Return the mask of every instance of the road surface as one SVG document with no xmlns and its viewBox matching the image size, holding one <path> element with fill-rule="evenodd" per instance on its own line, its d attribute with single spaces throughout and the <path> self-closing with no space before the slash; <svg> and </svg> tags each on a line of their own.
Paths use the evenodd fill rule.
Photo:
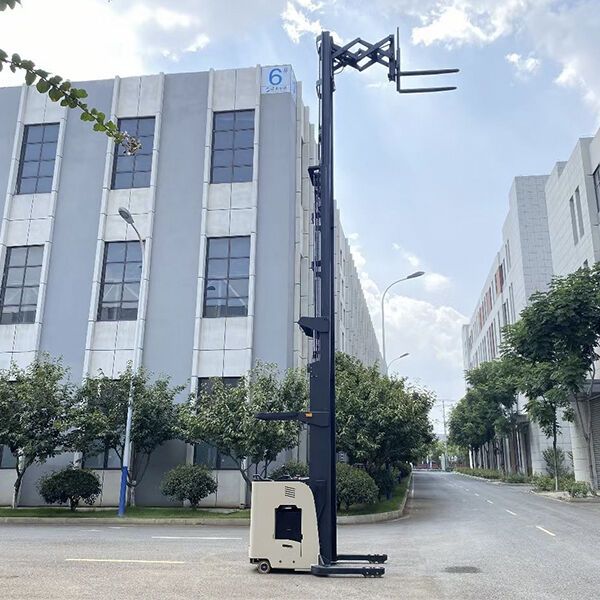
<svg viewBox="0 0 600 600">
<path fill-rule="evenodd" d="M 600 597 L 600 504 L 563 503 L 534 495 L 524 487 L 493 484 L 454 474 L 416 472 L 405 518 L 383 524 L 339 526 L 339 552 L 387 552 L 390 557 L 384 579 L 318 578 L 306 574 L 280 573 L 260 576 L 247 560 L 248 528 L 235 527 L 111 526 L 105 524 L 41 525 L 0 525 L 0 599 L 5 600 L 126 600 L 269 599 L 285 600 L 337 598 L 342 599 L 515 600 L 521 599 L 564 600 Z"/>
</svg>

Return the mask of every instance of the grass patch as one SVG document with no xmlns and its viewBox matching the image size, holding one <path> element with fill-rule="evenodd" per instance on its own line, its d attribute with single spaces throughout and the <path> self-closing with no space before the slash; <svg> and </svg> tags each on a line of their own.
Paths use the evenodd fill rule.
<svg viewBox="0 0 600 600">
<path fill-rule="evenodd" d="M 400 507 L 408 490 L 409 478 L 405 477 L 394 489 L 390 500 L 383 500 L 373 504 L 361 504 L 351 505 L 349 510 L 346 511 L 343 507 L 338 511 L 338 515 L 343 516 L 374 514 L 398 510 Z"/>
<path fill-rule="evenodd" d="M 203 518 L 227 519 L 234 518 L 250 518 L 250 509 L 232 511 L 228 513 L 220 513 L 201 509 L 193 510 L 188 508 L 166 507 L 162 508 L 140 507 L 129 507 L 126 511 L 126 518 L 150 518 L 154 519 L 167 518 L 194 518 L 198 519 Z M 32 517 L 89 518 L 115 518 L 119 515 L 117 509 L 71 511 L 67 508 L 60 508 L 45 507 L 41 508 L 20 508 L 15 510 L 8 508 L 0 508 L 0 517 Z"/>
</svg>

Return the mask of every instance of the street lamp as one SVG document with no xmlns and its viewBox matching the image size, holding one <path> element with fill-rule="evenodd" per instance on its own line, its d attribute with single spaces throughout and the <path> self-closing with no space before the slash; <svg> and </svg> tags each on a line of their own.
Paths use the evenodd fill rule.
<svg viewBox="0 0 600 600">
<path fill-rule="evenodd" d="M 134 220 L 129 210 L 121 206 L 118 210 L 119 214 L 128 225 L 132 226 L 138 237 L 141 251 L 141 263 L 140 286 L 138 301 L 138 311 L 135 328 L 134 339 L 133 366 L 131 380 L 129 388 L 126 428 L 120 491 L 118 516 L 125 516 L 125 509 L 126 501 L 128 472 L 131 459 L 131 436 L 132 420 L 134 397 L 134 377 L 139 368 L 139 355 L 138 348 L 140 344 L 141 319 L 139 317 L 139 313 L 142 297 L 142 288 L 144 284 L 144 280 L 143 276 L 144 272 L 144 245 L 139 231 L 135 225 Z"/>
<path fill-rule="evenodd" d="M 405 277 L 395 281 L 388 286 L 385 290 L 382 295 L 381 304 L 381 314 L 382 336 L 382 347 L 383 361 L 387 367 L 386 358 L 385 335 L 385 322 L 384 303 L 385 297 L 390 288 L 400 282 L 407 280 L 416 278 L 426 274 L 422 271 L 417 271 Z"/>
<path fill-rule="evenodd" d="M 409 356 L 409 353 L 407 352 L 395 358 L 387 364 L 387 370 L 389 371 L 390 366 L 396 361 L 401 359 L 407 356 Z"/>
</svg>

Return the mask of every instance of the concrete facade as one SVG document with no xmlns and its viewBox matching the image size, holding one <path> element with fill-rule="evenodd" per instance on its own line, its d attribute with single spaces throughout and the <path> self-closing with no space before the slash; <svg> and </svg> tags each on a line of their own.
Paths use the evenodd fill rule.
<svg viewBox="0 0 600 600">
<path fill-rule="evenodd" d="M 600 260 L 600 229 L 598 225 L 600 218 L 600 130 L 595 136 L 579 139 L 568 161 L 556 163 L 550 175 L 546 190 L 547 208 L 553 266 L 555 275 L 565 275 L 583 267 L 591 267 Z M 586 481 L 597 487 L 600 470 L 600 383 L 597 378 L 592 383 L 591 378 L 586 387 L 591 393 L 581 393 L 574 402 L 575 419 L 570 425 L 574 469 L 577 480 Z M 596 363 L 596 375 L 600 365 Z"/>
<path fill-rule="evenodd" d="M 280 369 L 306 366 L 311 354 L 310 343 L 295 323 L 300 316 L 314 314 L 311 265 L 314 234 L 311 223 L 313 192 L 306 169 L 318 159 L 315 130 L 290 66 L 282 65 L 288 85 L 264 87 L 264 78 L 270 67 L 122 78 L 77 84 L 89 92 L 89 103 L 113 118 L 155 117 L 149 183 L 144 187 L 113 189 L 114 143 L 79 120 L 79 114 L 53 103 L 29 87 L 0 89 L 0 180 L 2 220 L 0 231 L 0 266 L 5 264 L 7 248 L 36 245 L 44 247 L 34 323 L 0 324 L 0 368 L 28 364 L 41 350 L 63 358 L 74 380 L 101 371 L 116 378 L 136 356 L 152 373 L 170 375 L 174 383 L 189 382 L 189 391 L 196 391 L 199 377 L 242 377 L 257 360 L 277 363 Z M 141 334 L 135 339 L 136 320 L 98 320 L 106 243 L 137 240 L 136 232 L 117 215 L 121 205 L 131 211 L 144 242 L 141 296 L 136 298 Z M 247 316 L 204 317 L 208 239 L 239 237 L 249 238 Z M 380 361 L 379 347 L 338 215 L 336 249 L 338 347 L 369 364 Z M 254 111 L 251 179 L 227 184 L 211 182 L 214 114 L 236 111 Z M 51 192 L 30 194 L 16 194 L 25 125 L 59 123 Z M 166 469 L 192 459 L 193 451 L 182 443 L 170 442 L 153 454 L 149 468 L 135 495 L 140 505 L 168 504 L 157 488 Z M 246 490 L 238 471 L 216 470 L 219 492 L 206 500 L 205 505 L 237 506 L 245 502 Z M 41 504 L 35 485 L 41 474 L 66 464 L 73 456 L 61 456 L 43 465 L 33 465 L 26 474 L 22 495 L 22 505 Z M 98 470 L 104 483 L 101 505 L 116 504 L 119 471 Z M 0 466 L 0 506 L 9 502 L 14 472 Z"/>
<path fill-rule="evenodd" d="M 509 209 L 502 231 L 502 245 L 494 259 L 474 313 L 469 323 L 463 326 L 463 349 L 464 365 L 466 370 L 498 357 L 502 340 L 502 327 L 514 323 L 534 292 L 544 290 L 552 276 L 552 262 L 545 193 L 548 176 L 515 177 L 509 193 Z M 513 471 L 545 473 L 545 464 L 542 454 L 551 444 L 537 425 L 526 418 L 524 409 L 525 399 L 518 396 L 516 409 L 519 424 L 512 440 L 502 440 Z M 566 452 L 571 450 L 569 428 L 563 426 L 563 432 L 559 437 L 559 446 Z"/>
</svg>

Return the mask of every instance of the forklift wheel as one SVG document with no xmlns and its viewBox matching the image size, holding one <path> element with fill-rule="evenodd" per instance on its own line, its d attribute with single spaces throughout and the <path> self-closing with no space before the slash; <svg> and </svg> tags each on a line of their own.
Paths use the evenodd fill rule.
<svg viewBox="0 0 600 600">
<path fill-rule="evenodd" d="M 266 574 L 270 573 L 271 569 L 270 561 L 266 560 L 261 560 L 257 565 L 257 569 L 260 574 Z"/>
</svg>

